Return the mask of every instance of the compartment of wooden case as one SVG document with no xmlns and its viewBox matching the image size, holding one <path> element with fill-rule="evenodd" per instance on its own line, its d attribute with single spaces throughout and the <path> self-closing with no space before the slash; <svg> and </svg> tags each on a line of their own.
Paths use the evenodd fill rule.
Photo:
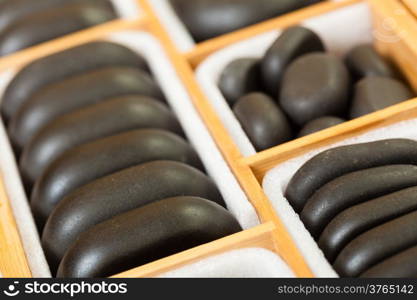
<svg viewBox="0 0 417 300">
<path fill-rule="evenodd" d="M 282 31 L 276 30 L 261 34 L 253 38 L 232 45 L 209 56 L 196 70 L 196 75 L 201 87 L 212 104 L 244 156 L 248 157 L 256 153 L 255 144 L 248 137 L 245 127 L 250 125 L 241 123 L 233 112 L 231 107 L 227 102 L 219 87 L 222 72 L 228 64 L 238 59 L 245 58 L 259 59 Z M 375 46 L 379 47 L 379 40 L 390 38 L 382 36 L 380 32 L 373 29 L 370 7 L 365 2 L 332 10 L 333 11 L 301 20 L 299 24 L 314 31 L 323 41 L 328 52 L 339 56 L 343 56 L 356 46 L 374 42 Z M 401 71 L 407 76 L 409 82 L 413 84 L 417 73 L 412 72 L 402 64 L 397 61 L 395 55 L 388 54 L 384 51 L 380 51 L 383 55 L 396 62 Z M 280 144 L 284 146 L 309 137 L 297 138 L 297 126 L 293 126 L 292 138 L 287 142 Z M 294 123 L 294 112 L 290 117 L 290 123 Z M 401 43 L 401 39 L 394 41 L 399 48 Z M 271 99 L 278 101 L 276 97 Z M 354 27 L 349 25 L 355 23 Z M 284 110 L 282 105 L 280 110 Z"/>
<path fill-rule="evenodd" d="M 305 162 L 322 151 L 343 145 L 349 145 L 386 139 L 405 138 L 417 140 L 415 129 L 417 125 L 417 101 L 414 99 L 376 113 L 375 117 L 378 117 L 379 121 L 372 122 L 370 119 L 368 124 L 360 124 L 360 122 L 352 121 L 352 130 L 348 132 L 340 132 L 340 134 L 314 145 L 305 146 L 297 149 L 296 153 L 280 153 L 275 155 L 271 155 L 269 159 L 269 166 L 265 173 L 259 174 L 266 194 L 269 198 L 281 220 L 282 220 L 293 237 L 303 255 L 316 277 L 332 277 L 337 275 L 330 264 L 326 259 L 311 235 L 305 228 L 298 215 L 285 197 L 284 193 L 289 182 L 293 175 L 301 166 Z M 256 168 L 262 161 L 251 161 L 252 168 Z"/>
<path fill-rule="evenodd" d="M 225 199 L 230 199 L 229 208 L 236 213 L 236 217 L 241 220 L 243 228 L 249 228 L 259 223 L 256 213 L 237 183 L 200 119 L 188 97 L 187 92 L 176 77 L 175 71 L 170 64 L 158 42 L 150 34 L 130 31 L 101 35 L 101 37 L 93 36 L 90 41 L 97 39 L 108 40 L 125 45 L 146 57 L 157 79 L 173 109 L 179 117 L 184 129 L 198 152 L 205 153 L 203 160 L 209 173 L 215 172 L 219 177 L 217 181 L 219 187 L 222 191 Z M 23 190 L 19 179 L 14 176 L 8 176 L 5 181 L 6 186 L 11 195 L 10 200 L 15 211 L 16 218 L 22 237 L 31 236 L 31 242 L 22 238 L 27 253 L 33 254 L 28 259 L 34 276 L 48 276 L 48 272 L 39 247 L 39 242 L 36 236 L 31 218 L 28 212 L 27 201 L 24 196 Z M 2 167 L 2 172 L 9 174 L 16 174 L 16 166 L 11 155 L 11 151 L 3 134 L 3 142 L 7 151 L 3 154 L 7 156 Z M 13 75 L 22 65 L 4 71 L 2 78 L 3 89 L 11 79 Z M 78 39 L 67 44 L 66 49 L 80 44 Z M 32 59 L 44 56 L 45 55 L 36 56 Z M 239 203 L 243 199 L 243 206 Z M 82 44 L 88 41 L 83 39 Z"/>
</svg>

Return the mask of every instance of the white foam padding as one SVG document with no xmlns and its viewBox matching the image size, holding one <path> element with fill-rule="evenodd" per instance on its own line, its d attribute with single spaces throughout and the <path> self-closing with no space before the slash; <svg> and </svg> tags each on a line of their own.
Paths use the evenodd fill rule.
<svg viewBox="0 0 417 300">
<path fill-rule="evenodd" d="M 210 257 L 163 274 L 157 277 L 164 278 L 293 278 L 295 276 L 291 269 L 285 264 L 281 258 L 271 251 L 261 248 L 243 248 L 245 249 L 234 250 Z"/>
<path fill-rule="evenodd" d="M 248 57 L 259 58 L 263 57 L 266 51 L 282 31 L 278 30 L 274 30 L 243 41 L 232 45 L 212 54 L 197 68 L 196 75 L 202 89 L 214 107 L 217 113 L 235 142 L 244 156 L 250 156 L 257 153 L 218 87 L 218 83 L 221 73 L 228 64 L 236 59 Z M 364 43 L 371 43 L 373 39 L 372 23 L 370 9 L 366 3 L 362 3 L 341 8 L 319 16 L 310 18 L 300 24 L 313 30 L 321 37 L 324 42 L 327 49 L 331 52 L 341 56 L 355 46 Z"/>
<path fill-rule="evenodd" d="M 49 268 L 40 245 L 40 241 L 37 229 L 33 219 L 29 205 L 18 170 L 16 161 L 4 127 L 3 122 L 0 121 L 0 180 L 3 180 L 5 187 L 13 212 L 29 265 L 33 277 L 51 277 Z M 14 75 L 15 71 L 9 70 L 0 75 L 0 101 L 7 85 Z"/>
<path fill-rule="evenodd" d="M 159 20 L 163 25 L 165 30 L 167 31 L 171 38 L 174 42 L 178 50 L 185 53 L 192 50 L 196 45 L 196 43 L 192 36 L 174 10 L 169 0 L 148 0 L 155 12 Z M 330 2 L 340 2 L 346 0 L 330 0 Z"/>
<path fill-rule="evenodd" d="M 243 229 L 247 229 L 259 224 L 259 220 L 254 208 L 250 203 L 217 147 L 208 130 L 197 112 L 187 91 L 178 77 L 176 72 L 158 41 L 154 37 L 147 33 L 136 31 L 123 31 L 108 36 L 107 40 L 121 44 L 142 55 L 147 61 L 170 106 L 176 114 L 190 142 L 198 153 L 208 173 L 217 185 L 223 197 L 230 212 L 236 217 Z M 0 123 L 0 172 L 4 174 L 6 187 L 9 197 L 32 272 L 35 277 L 49 277 L 50 273 L 40 243 L 38 235 L 18 171 L 16 162 L 2 121 Z M 9 70 L 0 75 L 0 100 L 7 85 L 18 70 Z"/>
<path fill-rule="evenodd" d="M 159 20 L 162 24 L 176 46 L 178 50 L 185 53 L 191 50 L 195 47 L 195 43 L 193 38 L 185 26 L 181 21 L 171 5 L 168 0 L 148 0 Z"/>
<path fill-rule="evenodd" d="M 307 161 L 314 156 L 327 149 L 339 146 L 361 143 L 393 138 L 407 138 L 417 140 L 417 119 L 412 119 L 393 124 L 393 125 L 382 127 L 348 139 L 311 151 L 303 155 L 287 161 L 270 170 L 266 175 L 263 181 L 263 187 L 266 194 L 272 203 L 274 208 L 294 239 L 299 249 L 316 276 L 321 277 L 335 277 L 337 274 L 325 258 L 323 253 L 319 248 L 317 244 L 304 226 L 298 215 L 293 209 L 285 197 L 284 193 L 290 180 L 297 170 Z"/>
<path fill-rule="evenodd" d="M 119 16 L 123 19 L 134 19 L 140 17 L 142 12 L 136 0 L 111 0 L 116 11 Z"/>
</svg>

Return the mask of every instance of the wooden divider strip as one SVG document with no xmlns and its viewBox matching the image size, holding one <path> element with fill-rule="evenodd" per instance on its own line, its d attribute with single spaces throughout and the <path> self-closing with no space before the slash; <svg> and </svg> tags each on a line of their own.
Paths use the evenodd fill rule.
<svg viewBox="0 0 417 300">
<path fill-rule="evenodd" d="M 306 153 L 306 152 L 353 137 L 359 134 L 382 126 L 386 126 L 405 119 L 410 118 L 409 114 L 417 111 L 417 98 L 390 107 L 354 120 L 350 121 L 344 123 L 308 136 L 275 147 L 243 159 L 244 163 L 250 166 L 259 182 L 261 182 L 266 173 L 278 164 Z"/>
<path fill-rule="evenodd" d="M 8 196 L 1 175 L 0 177 L 0 272 L 2 277 L 31 277 L 31 273 L 16 224 L 12 210 L 8 200 Z"/>
<path fill-rule="evenodd" d="M 203 245 L 184 251 L 145 265 L 114 276 L 112 278 L 125 278 L 148 277 L 154 277 L 164 273 L 184 266 L 195 262 L 202 259 L 228 251 L 245 248 L 249 248 L 258 247 L 270 250 L 275 252 L 274 246 L 272 242 L 271 234 L 274 229 L 274 224 L 270 222 L 258 226 Z"/>
<path fill-rule="evenodd" d="M 361 2 L 362 0 L 344 0 L 346 1 L 334 2 L 326 1 L 300 9 L 290 13 L 241 29 L 234 32 L 217 37 L 201 43 L 197 44 L 195 48 L 186 53 L 185 56 L 193 68 L 194 68 L 210 54 L 224 47 L 254 36 L 260 33 L 265 32 L 279 28 L 284 28 L 298 24 L 300 20 L 328 12 L 335 9 Z"/>
<path fill-rule="evenodd" d="M 407 6 L 416 18 L 417 18 L 417 1 L 415 0 L 402 0 L 404 4 L 405 5 Z"/>
<path fill-rule="evenodd" d="M 76 41 L 77 44 L 87 43 L 88 42 L 99 38 L 107 34 L 118 31 L 141 28 L 146 26 L 148 22 L 147 17 L 142 17 L 141 19 L 129 20 L 122 19 L 109 22 L 76 32 L 29 48 L 15 53 L 0 59 L 0 71 L 3 71 L 11 67 L 15 67 L 22 66 L 41 57 L 49 55 L 66 49 Z"/>
</svg>

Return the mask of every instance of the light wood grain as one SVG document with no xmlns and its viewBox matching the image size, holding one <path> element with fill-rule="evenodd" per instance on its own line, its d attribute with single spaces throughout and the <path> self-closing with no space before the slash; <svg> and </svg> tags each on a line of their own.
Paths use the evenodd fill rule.
<svg viewBox="0 0 417 300">
<path fill-rule="evenodd" d="M 415 16 L 417 17 L 417 1 L 415 0 L 402 0 L 403 2 L 410 10 L 414 15 Z"/>
<path fill-rule="evenodd" d="M 149 277 L 154 277 L 170 271 L 209 257 L 229 251 L 244 248 L 263 248 L 271 251 L 275 251 L 272 235 L 274 228 L 274 224 L 270 222 L 245 231 L 240 232 L 229 236 L 179 253 L 159 260 L 114 276 L 114 278 L 126 278 Z"/>
<path fill-rule="evenodd" d="M 2 277 L 31 277 L 31 274 L 23 247 L 11 207 L 10 206 L 7 193 L 3 183 L 3 178 L 0 173 L 0 272 Z"/>
<path fill-rule="evenodd" d="M 187 59 L 194 69 L 201 61 L 214 52 L 229 45 L 271 30 L 292 26 L 298 24 L 301 20 L 328 12 L 335 9 L 361 2 L 363 0 L 347 0 L 336 3 L 328 1 L 318 3 L 296 11 L 265 21 L 249 27 L 205 41 L 196 45 L 196 47 L 185 54 Z"/>
</svg>

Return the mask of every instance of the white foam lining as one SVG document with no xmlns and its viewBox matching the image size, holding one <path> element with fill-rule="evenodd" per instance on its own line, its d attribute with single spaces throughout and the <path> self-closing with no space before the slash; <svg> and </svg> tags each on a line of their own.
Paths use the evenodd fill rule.
<svg viewBox="0 0 417 300">
<path fill-rule="evenodd" d="M 263 187 L 266 194 L 272 203 L 277 213 L 286 226 L 306 260 L 316 276 L 321 277 L 337 277 L 336 273 L 325 258 L 323 253 L 319 248 L 317 244 L 304 226 L 298 215 L 293 209 L 285 197 L 284 193 L 290 180 L 297 170 L 308 160 L 319 153 L 327 149 L 339 146 L 373 141 L 392 138 L 407 138 L 417 140 L 417 119 L 411 119 L 388 126 L 369 131 L 365 133 L 309 152 L 303 155 L 287 161 L 270 170 L 266 175 L 263 182 Z"/>
<path fill-rule="evenodd" d="M 238 147 L 244 156 L 251 156 L 257 152 L 251 143 L 224 97 L 217 86 L 218 81 L 223 70 L 229 63 L 237 59 L 247 57 L 261 58 L 269 47 L 282 31 L 278 30 L 274 30 L 243 41 L 232 45 L 212 54 L 197 68 L 196 75 L 201 87 L 214 107 L 216 111 Z M 369 43 L 373 41 L 372 23 L 370 9 L 366 3 L 361 3 L 341 8 L 322 15 L 305 20 L 301 25 L 310 28 L 320 35 L 326 46 L 327 50 L 338 55 L 343 55 L 353 47 L 363 43 Z"/>
<path fill-rule="evenodd" d="M 141 14 L 141 10 L 136 0 L 111 0 L 114 6 L 116 11 L 121 18 L 124 19 L 133 19 L 137 18 L 142 15 Z"/>
<path fill-rule="evenodd" d="M 291 269 L 283 262 L 281 258 L 274 253 L 263 248 L 246 248 L 242 249 L 229 251 L 218 255 L 212 256 L 202 260 L 163 274 L 157 277 L 164 278 L 293 278 L 295 276 Z"/>
<path fill-rule="evenodd" d="M 160 21 L 176 45 L 178 50 L 185 53 L 193 49 L 196 44 L 193 38 L 185 26 L 175 12 L 172 6 L 169 2 L 169 0 L 148 0 L 155 12 Z M 346 0 L 331 0 L 331 2 L 340 2 Z"/>
<path fill-rule="evenodd" d="M 33 277 L 50 277 L 50 271 L 42 250 L 40 246 L 40 242 L 38 234 L 20 177 L 14 155 L 10 144 L 8 140 L 7 134 L 2 122 L 0 122 L 0 173 L 1 175 L 0 180 L 4 180 L 4 185 L 12 208 L 26 255 Z M 0 89 L 3 91 L 6 85 L 12 77 L 12 72 L 7 72 L 0 77 Z"/>
<path fill-rule="evenodd" d="M 259 224 L 259 220 L 253 207 L 248 200 L 228 166 L 192 103 L 190 97 L 181 82 L 159 43 L 154 37 L 147 33 L 135 31 L 123 31 L 111 35 L 106 39 L 124 45 L 144 56 L 148 62 L 153 73 L 165 95 L 170 105 L 176 114 L 188 138 L 200 156 L 209 175 L 213 178 L 224 198 L 228 208 L 244 229 L 250 228 Z M 5 183 L 13 210 L 34 277 L 46 277 L 50 276 L 49 270 L 43 255 L 38 236 L 18 172 L 17 165 L 2 122 L 0 122 L 0 169 L 5 178 Z M 9 70 L 0 75 L 0 100 L 5 88 L 18 70 Z"/>
</svg>

